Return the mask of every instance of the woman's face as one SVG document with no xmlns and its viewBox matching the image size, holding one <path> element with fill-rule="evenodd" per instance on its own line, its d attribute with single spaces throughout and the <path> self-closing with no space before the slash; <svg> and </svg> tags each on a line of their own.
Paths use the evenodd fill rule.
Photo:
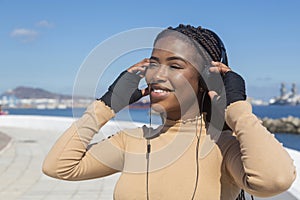
<svg viewBox="0 0 300 200">
<path fill-rule="evenodd" d="M 196 56 L 196 50 L 192 45 L 180 39 L 171 36 L 167 36 L 159 39 L 155 44 L 150 60 L 150 64 L 146 73 L 146 80 L 150 87 L 150 96 L 152 107 L 155 111 L 166 114 L 166 118 L 174 120 L 192 118 L 198 115 L 199 111 L 198 100 L 197 96 L 199 91 L 198 85 L 199 79 L 199 73 L 196 67 L 202 62 L 198 56 Z"/>
</svg>

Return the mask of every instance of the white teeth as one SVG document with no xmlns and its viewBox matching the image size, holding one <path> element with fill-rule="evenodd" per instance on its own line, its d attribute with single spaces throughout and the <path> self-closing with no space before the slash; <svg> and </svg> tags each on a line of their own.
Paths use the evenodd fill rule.
<svg viewBox="0 0 300 200">
<path fill-rule="evenodd" d="M 156 93 L 164 93 L 169 92 L 164 90 L 158 89 L 154 89 L 153 91 Z"/>
</svg>

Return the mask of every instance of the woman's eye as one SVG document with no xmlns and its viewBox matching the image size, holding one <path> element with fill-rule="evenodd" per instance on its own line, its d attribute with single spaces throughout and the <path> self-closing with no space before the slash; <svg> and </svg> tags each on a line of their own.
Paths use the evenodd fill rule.
<svg viewBox="0 0 300 200">
<path fill-rule="evenodd" d="M 171 65 L 170 68 L 173 69 L 184 69 L 180 66 L 176 65 Z"/>
<path fill-rule="evenodd" d="M 156 63 L 150 63 L 148 67 L 149 68 L 153 68 L 158 67 L 158 64 Z"/>
</svg>

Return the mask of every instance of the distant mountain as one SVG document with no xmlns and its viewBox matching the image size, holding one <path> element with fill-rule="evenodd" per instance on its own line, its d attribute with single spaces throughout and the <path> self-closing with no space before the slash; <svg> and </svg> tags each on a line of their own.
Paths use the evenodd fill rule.
<svg viewBox="0 0 300 200">
<path fill-rule="evenodd" d="M 71 99 L 72 97 L 71 95 L 67 95 L 50 92 L 46 90 L 40 88 L 36 88 L 20 86 L 12 90 L 9 90 L 5 92 L 0 95 L 1 99 L 4 96 L 15 96 L 16 98 L 23 99 L 35 98 L 37 99 L 41 98 L 58 99 Z"/>
</svg>

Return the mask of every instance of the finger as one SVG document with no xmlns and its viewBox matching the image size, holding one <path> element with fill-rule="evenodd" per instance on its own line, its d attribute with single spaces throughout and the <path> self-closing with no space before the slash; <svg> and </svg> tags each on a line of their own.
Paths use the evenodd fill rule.
<svg viewBox="0 0 300 200">
<path fill-rule="evenodd" d="M 133 67 L 138 67 L 146 65 L 149 65 L 150 61 L 150 59 L 148 58 L 146 58 L 141 61 L 132 66 Z"/>
<path fill-rule="evenodd" d="M 212 100 L 218 97 L 218 93 L 214 91 L 209 91 L 208 94 L 211 100 Z"/>
<path fill-rule="evenodd" d="M 128 69 L 127 71 L 131 73 L 134 73 L 138 75 L 143 78 L 145 75 L 146 69 L 148 65 L 148 64 L 141 65 L 139 64 L 140 65 L 135 65 Z"/>
<path fill-rule="evenodd" d="M 148 65 L 150 63 L 150 59 L 148 58 L 146 58 L 141 61 L 132 66 L 133 67 L 139 67 L 144 65 Z"/>
<path fill-rule="evenodd" d="M 217 62 L 213 61 L 210 63 L 214 66 L 210 68 L 210 71 L 213 72 L 217 73 L 218 72 L 222 74 L 224 74 L 229 71 L 231 71 L 231 69 L 227 66 L 224 64 L 220 62 Z"/>
<path fill-rule="evenodd" d="M 210 67 L 209 70 L 210 72 L 215 73 L 219 73 L 224 74 L 229 71 L 231 71 L 231 69 L 227 67 Z"/>
<path fill-rule="evenodd" d="M 131 68 L 129 72 L 133 72 L 144 71 L 146 70 L 146 66 L 139 66 L 137 67 Z"/>
<path fill-rule="evenodd" d="M 141 71 L 143 72 L 148 65 L 149 67 L 150 60 L 147 58 L 146 58 L 141 61 L 135 64 L 126 70 L 129 72 L 134 73 L 138 73 L 136 72 Z"/>
<path fill-rule="evenodd" d="M 127 72 L 133 73 L 139 75 L 142 79 L 145 75 L 146 70 L 146 66 L 139 66 L 141 67 L 136 67 L 126 71 L 129 71 Z"/>
<path fill-rule="evenodd" d="M 220 73 L 219 68 L 220 67 L 210 67 L 209 70 L 210 72 L 215 73 Z"/>
</svg>

